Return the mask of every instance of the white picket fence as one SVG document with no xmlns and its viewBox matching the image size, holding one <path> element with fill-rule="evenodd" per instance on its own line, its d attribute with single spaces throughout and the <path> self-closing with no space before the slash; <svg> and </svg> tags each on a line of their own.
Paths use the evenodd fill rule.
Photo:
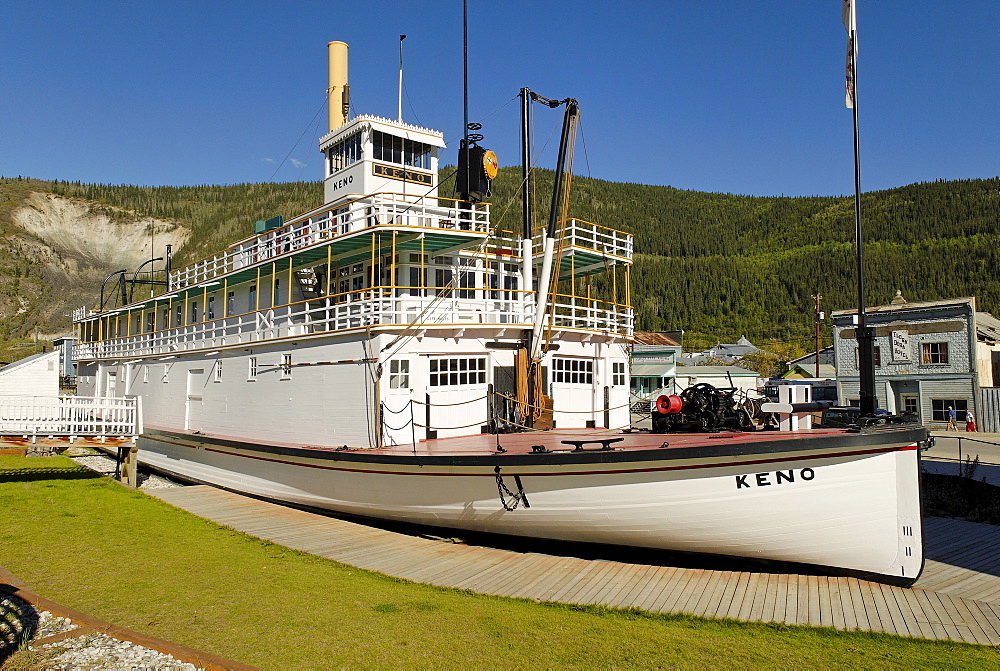
<svg viewBox="0 0 1000 671">
<path fill-rule="evenodd" d="M 111 398 L 70 396 L 48 397 L 28 397 L 0 396 L 0 434 L 13 434 L 37 436 L 135 436 L 141 433 L 141 417 L 139 398 Z"/>
</svg>

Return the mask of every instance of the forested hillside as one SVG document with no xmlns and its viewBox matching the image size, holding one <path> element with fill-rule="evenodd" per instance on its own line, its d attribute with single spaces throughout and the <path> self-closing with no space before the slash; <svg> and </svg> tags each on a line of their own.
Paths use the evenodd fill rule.
<svg viewBox="0 0 1000 671">
<path fill-rule="evenodd" d="M 688 334 L 687 347 L 718 338 L 728 342 L 744 334 L 757 343 L 775 339 L 811 347 L 814 293 L 823 294 L 825 311 L 855 306 L 853 197 L 763 198 L 691 191 L 574 177 L 570 213 L 576 217 L 636 234 L 636 255 L 632 294 L 640 330 L 684 329 Z M 888 302 L 898 288 L 910 300 L 976 295 L 983 311 L 1000 308 L 1000 284 L 996 268 L 1000 259 L 1000 178 L 916 184 L 863 195 L 869 305 Z M 0 182 L 0 339 L 22 335 L 37 322 L 23 312 L 15 319 L 2 306 L 28 287 L 44 301 L 59 303 L 64 294 L 54 275 L 38 266 L 45 261 L 17 251 L 34 243 L 32 235 L 18 228 L 11 215 L 35 191 L 86 201 L 124 224 L 148 216 L 190 230 L 190 237 L 177 253 L 177 264 L 192 261 L 252 233 L 253 221 L 281 214 L 287 218 L 322 204 L 322 185 L 303 183 L 176 187 L 113 186 L 17 179 Z M 520 229 L 519 168 L 505 168 L 494 183 L 493 220 L 505 228 Z M 43 324 L 51 330 L 69 326 L 64 316 L 73 306 L 60 304 Z M 537 193 L 549 194 L 552 172 L 538 171 Z M 548 195 L 539 195 L 538 222 L 545 222 Z M 441 195 L 450 195 L 452 182 L 446 180 L 454 169 L 444 168 Z"/>
</svg>

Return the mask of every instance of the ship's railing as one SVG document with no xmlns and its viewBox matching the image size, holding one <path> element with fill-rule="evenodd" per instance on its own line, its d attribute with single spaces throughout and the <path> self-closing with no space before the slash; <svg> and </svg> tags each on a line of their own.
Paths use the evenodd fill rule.
<svg viewBox="0 0 1000 671">
<path fill-rule="evenodd" d="M 141 432 L 138 398 L 113 398 L 72 396 L 36 397 L 0 396 L 0 434 L 91 436 L 135 436 Z"/>
<path fill-rule="evenodd" d="M 634 252 L 634 237 L 630 234 L 579 219 L 572 218 L 567 220 L 560 230 L 557 246 L 563 249 L 573 247 L 592 251 L 605 255 L 615 256 L 621 259 L 632 260 Z M 534 254 L 541 254 L 543 236 L 535 234 L 533 250 Z"/>
<path fill-rule="evenodd" d="M 313 299 L 179 327 L 74 345 L 74 359 L 81 360 L 153 355 L 258 342 L 289 337 L 298 337 L 353 329 L 399 325 L 418 326 L 529 325 L 533 317 L 533 310 L 523 291 L 455 288 L 376 288 Z M 579 297 L 559 295 L 555 297 L 554 305 L 546 314 L 547 325 L 553 329 L 578 329 L 632 335 L 634 328 L 632 307 Z"/>
<path fill-rule="evenodd" d="M 217 278 L 234 271 L 288 255 L 374 226 L 400 226 L 465 231 L 484 234 L 490 231 L 489 203 L 471 203 L 446 198 L 411 196 L 389 193 L 380 193 L 343 204 L 328 205 L 298 217 L 278 228 L 234 243 L 226 250 L 182 268 L 171 271 L 168 289 L 173 290 L 194 285 Z"/>
</svg>

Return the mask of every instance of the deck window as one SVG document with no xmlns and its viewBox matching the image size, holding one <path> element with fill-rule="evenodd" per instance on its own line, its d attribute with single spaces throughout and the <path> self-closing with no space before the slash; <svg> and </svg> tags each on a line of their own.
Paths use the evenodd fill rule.
<svg viewBox="0 0 1000 671">
<path fill-rule="evenodd" d="M 923 364 L 949 364 L 948 351 L 948 344 L 945 342 L 930 342 L 928 343 L 922 343 L 921 347 Z"/>
<path fill-rule="evenodd" d="M 552 381 L 556 383 L 571 384 L 580 384 L 593 385 L 593 360 L 587 360 L 575 359 L 564 357 L 554 357 L 553 364 Z"/>
<path fill-rule="evenodd" d="M 281 379 L 290 379 L 292 371 L 292 354 L 283 354 L 281 362 Z"/>
<path fill-rule="evenodd" d="M 624 386 L 626 383 L 626 367 L 624 362 L 612 362 L 612 369 L 613 373 L 612 378 L 612 385 L 619 386 Z"/>
<path fill-rule="evenodd" d="M 409 360 L 403 359 L 395 359 L 390 361 L 390 374 L 389 383 L 390 389 L 409 389 Z"/>
<path fill-rule="evenodd" d="M 434 387 L 448 387 L 482 385 L 486 385 L 486 357 L 450 358 L 431 358 L 429 362 L 430 371 L 429 386 Z"/>
<path fill-rule="evenodd" d="M 248 364 L 248 381 L 255 381 L 257 374 L 258 365 L 257 361 L 257 357 L 253 356 L 249 357 Z"/>
</svg>

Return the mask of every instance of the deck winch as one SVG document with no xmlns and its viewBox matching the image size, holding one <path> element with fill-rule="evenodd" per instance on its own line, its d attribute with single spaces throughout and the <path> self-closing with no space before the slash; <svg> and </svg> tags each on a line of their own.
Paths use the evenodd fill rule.
<svg viewBox="0 0 1000 671">
<path fill-rule="evenodd" d="M 678 395 L 661 395 L 655 402 L 652 414 L 652 429 L 654 433 L 662 433 L 687 430 L 713 431 L 725 428 L 739 430 L 753 430 L 755 426 L 750 414 L 736 399 L 736 387 L 719 388 L 707 383 L 699 383 L 684 390 Z"/>
</svg>

